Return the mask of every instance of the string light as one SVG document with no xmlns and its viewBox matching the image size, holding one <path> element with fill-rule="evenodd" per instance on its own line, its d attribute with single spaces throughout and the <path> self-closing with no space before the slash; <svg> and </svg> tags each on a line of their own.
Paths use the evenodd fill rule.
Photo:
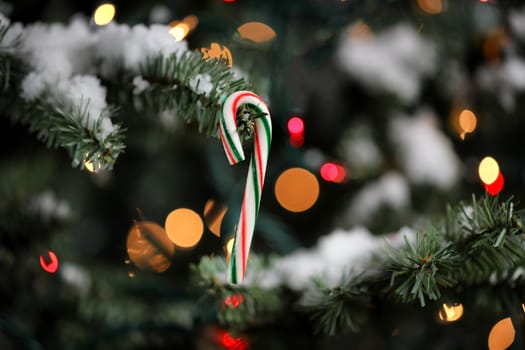
<svg viewBox="0 0 525 350">
<path fill-rule="evenodd" d="M 216 59 L 222 60 L 224 62 L 231 68 L 233 64 L 233 58 L 231 52 L 228 47 L 215 42 L 211 43 L 209 48 L 201 48 L 201 52 L 205 60 Z"/>
<path fill-rule="evenodd" d="M 515 337 L 515 330 L 510 317 L 508 317 L 501 320 L 494 325 L 489 334 L 488 339 L 488 346 L 489 350 L 502 350 L 507 349 L 513 344 Z"/>
<path fill-rule="evenodd" d="M 94 13 L 93 18 L 94 23 L 99 26 L 103 26 L 108 24 L 114 19 L 116 12 L 115 6 L 113 4 L 109 3 L 104 3 L 97 7 Z"/>
<path fill-rule="evenodd" d="M 147 221 L 139 221 L 134 224 L 129 231 L 127 241 L 127 250 L 129 258 L 138 268 L 158 272 L 162 272 L 168 269 L 171 265 L 170 260 L 175 251 L 173 243 L 169 240 L 165 231 L 161 226 L 156 223 Z"/>
<path fill-rule="evenodd" d="M 48 255 L 51 262 L 47 263 L 44 257 L 40 255 L 40 264 L 42 268 L 43 269 L 47 272 L 52 274 L 56 272 L 58 269 L 59 264 L 58 259 L 56 255 L 53 251 L 48 251 Z"/>
<path fill-rule="evenodd" d="M 447 304 L 443 304 L 441 309 L 439 311 L 438 315 L 440 320 L 446 322 L 454 322 L 460 319 L 463 315 L 464 309 L 462 304 L 453 304 L 451 305 Z"/>
<path fill-rule="evenodd" d="M 417 4 L 419 5 L 420 9 L 429 14 L 438 14 L 442 12 L 443 10 L 443 5 L 442 0 L 417 0 Z"/>
<path fill-rule="evenodd" d="M 212 233 L 218 237 L 220 237 L 222 221 L 227 211 L 227 207 L 221 204 L 216 203 L 216 200 L 211 199 L 206 202 L 204 209 L 204 220 L 208 228 Z"/>
<path fill-rule="evenodd" d="M 342 166 L 333 162 L 326 162 L 321 166 L 320 170 L 320 174 L 323 179 L 328 182 L 341 183 L 345 181 L 346 177 L 346 169 Z"/>
<path fill-rule="evenodd" d="M 499 171 L 499 166 L 497 162 L 493 157 L 488 156 L 483 158 L 479 165 L 478 169 L 478 173 L 481 180 L 484 184 L 491 184 L 495 182 L 498 177 Z"/>
<path fill-rule="evenodd" d="M 461 139 L 464 139 L 466 134 L 468 133 L 472 133 L 476 128 L 477 124 L 477 118 L 475 114 L 471 111 L 467 109 L 463 109 L 465 110 L 462 110 L 458 117 L 458 122 L 460 130 L 460 135 Z"/>
<path fill-rule="evenodd" d="M 249 22 L 244 24 L 237 28 L 237 32 L 238 32 L 241 38 L 252 41 L 258 44 L 268 42 L 272 40 L 276 37 L 276 33 L 271 27 L 266 24 L 259 22 Z"/>
<path fill-rule="evenodd" d="M 315 203 L 319 196 L 320 189 L 318 181 L 314 174 L 307 170 L 302 168 L 290 168 L 281 173 L 277 179 L 275 184 L 274 191 L 277 200 L 282 207 L 292 212 L 302 212 L 311 208 Z"/>
<path fill-rule="evenodd" d="M 498 194 L 503 190 L 504 184 L 504 179 L 503 174 L 499 171 L 498 176 L 494 182 L 490 184 L 484 184 L 485 189 L 489 195 L 490 195 L 494 196 Z"/>
<path fill-rule="evenodd" d="M 174 210 L 166 217 L 165 224 L 165 229 L 168 237 L 176 246 L 184 248 L 189 248 L 195 246 L 200 240 L 202 236 L 204 228 L 203 222 L 199 214 L 192 210 L 187 208 L 180 208 L 175 210 Z"/>
<path fill-rule="evenodd" d="M 298 116 L 293 116 L 288 120 L 287 124 L 287 128 L 290 135 L 290 144 L 294 147 L 301 147 L 304 143 L 304 123 L 302 119 Z"/>
</svg>

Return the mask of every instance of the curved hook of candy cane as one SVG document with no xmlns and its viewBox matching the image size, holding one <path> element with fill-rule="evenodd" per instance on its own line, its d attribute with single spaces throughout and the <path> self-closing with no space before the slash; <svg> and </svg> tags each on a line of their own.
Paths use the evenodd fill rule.
<svg viewBox="0 0 525 350">
<path fill-rule="evenodd" d="M 248 104 L 263 116 L 254 119 L 255 124 L 254 143 L 254 151 L 251 156 L 239 220 L 236 228 L 234 244 L 229 262 L 227 279 L 229 283 L 239 283 L 244 280 L 245 270 L 259 208 L 269 154 L 272 136 L 272 130 L 269 109 L 261 98 L 252 92 L 248 91 L 240 91 L 234 93 L 223 100 L 219 124 L 221 138 L 225 153 L 231 166 L 245 159 L 241 141 L 237 131 L 236 118 L 237 109 L 242 105 Z"/>
</svg>

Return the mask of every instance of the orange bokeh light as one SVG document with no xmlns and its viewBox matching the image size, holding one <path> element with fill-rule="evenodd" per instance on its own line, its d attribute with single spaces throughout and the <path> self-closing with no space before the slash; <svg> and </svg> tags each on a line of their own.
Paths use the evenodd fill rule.
<svg viewBox="0 0 525 350">
<path fill-rule="evenodd" d="M 175 249 L 172 242 L 168 238 L 165 230 L 159 225 L 153 222 L 145 221 L 139 221 L 134 224 L 128 233 L 127 244 L 127 250 L 129 258 L 138 268 L 150 270 L 157 272 L 162 272 L 168 269 L 171 265 L 170 258 L 174 255 Z"/>
<path fill-rule="evenodd" d="M 227 207 L 221 204 L 216 203 L 216 200 L 211 199 L 206 202 L 204 209 L 204 220 L 209 230 L 216 236 L 220 237 L 221 231 L 221 227 L 222 221 L 227 211 Z"/>
<path fill-rule="evenodd" d="M 276 37 L 276 33 L 271 27 L 266 24 L 259 22 L 249 22 L 244 24 L 237 28 L 237 32 L 238 32 L 241 38 L 257 43 L 261 43 L 268 42 L 272 40 Z"/>
<path fill-rule="evenodd" d="M 429 14 L 438 14 L 442 12 L 443 10 L 443 4 L 442 0 L 417 0 L 417 3 L 421 10 Z"/>
<path fill-rule="evenodd" d="M 274 192 L 277 200 L 282 207 L 292 212 L 302 212 L 311 208 L 318 199 L 320 190 L 319 183 L 315 175 L 303 168 L 290 168 L 281 173 L 275 184 Z"/>
<path fill-rule="evenodd" d="M 173 210 L 167 217 L 165 221 L 165 229 L 168 237 L 176 246 L 184 248 L 189 248 L 195 246 L 200 240 L 202 236 L 204 228 L 203 222 L 199 214 L 190 209 L 184 208 L 178 208 L 180 209 Z"/>
<path fill-rule="evenodd" d="M 502 350 L 506 349 L 510 347 L 514 341 L 515 335 L 515 329 L 513 325 L 510 317 L 501 320 L 494 325 L 489 334 L 488 341 L 488 346 L 489 350 Z"/>
</svg>

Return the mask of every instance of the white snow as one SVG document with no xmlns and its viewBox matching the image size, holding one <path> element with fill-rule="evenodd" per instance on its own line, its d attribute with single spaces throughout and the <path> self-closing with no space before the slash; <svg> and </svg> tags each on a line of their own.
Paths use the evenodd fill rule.
<svg viewBox="0 0 525 350">
<path fill-rule="evenodd" d="M 30 210 L 38 212 L 44 220 L 49 220 L 53 218 L 62 219 L 67 219 L 71 215 L 71 211 L 70 207 L 67 202 L 58 199 L 53 192 L 48 190 L 34 197 L 31 201 L 29 205 Z"/>
<path fill-rule="evenodd" d="M 520 10 L 521 11 L 513 10 L 511 11 L 509 15 L 509 22 L 512 30 L 520 39 L 525 40 L 525 7 Z"/>
<path fill-rule="evenodd" d="M 117 129 L 107 115 L 106 89 L 95 75 L 99 73 L 102 77 L 109 78 L 121 67 L 137 73 L 141 64 L 145 63 L 148 58 L 160 54 L 166 55 L 188 51 L 187 42 L 177 41 L 170 35 L 168 26 L 155 24 L 149 27 L 143 25 L 129 26 L 112 23 L 102 28 L 91 28 L 87 20 L 81 17 L 74 17 L 68 25 L 36 23 L 28 26 L 24 29 L 19 52 L 31 69 L 30 73 L 23 79 L 21 96 L 29 101 L 40 98 L 52 104 L 60 104 L 72 110 L 79 109 L 86 111 L 86 117 L 83 121 L 85 127 L 93 129 L 95 123 L 100 122 L 100 129 L 95 133 L 98 140 L 103 141 Z M 209 94 L 212 87 L 209 75 L 200 75 L 198 90 L 205 94 Z M 133 79 L 134 93 L 141 93 L 149 84 L 138 75 Z M 9 40 L 14 39 L 14 34 L 22 32 L 21 27 L 16 26 Z M 5 22 L 9 20 L 2 16 L 0 21 Z M 8 41 L 4 39 L 2 46 Z"/>
<path fill-rule="evenodd" d="M 436 64 L 436 48 L 431 42 L 426 40 L 411 27 L 404 24 L 400 24 L 369 39 L 358 38 L 346 36 L 342 41 L 338 50 L 337 59 L 339 66 L 351 76 L 362 83 L 371 90 L 384 90 L 397 95 L 405 102 L 412 102 L 418 97 L 420 90 L 422 77 L 432 74 L 435 70 Z"/>
<path fill-rule="evenodd" d="M 90 288 L 92 284 L 92 279 L 89 271 L 78 265 L 70 262 L 63 262 L 58 270 L 63 280 L 68 284 L 76 288 L 82 294 L 88 293 Z"/>
<path fill-rule="evenodd" d="M 385 206 L 395 209 L 400 209 L 406 207 L 410 204 L 410 188 L 404 176 L 399 173 L 391 171 L 385 173 L 378 179 L 368 184 L 353 196 L 350 206 L 342 218 L 345 224 L 364 224 L 379 216 L 378 210 Z"/>
<path fill-rule="evenodd" d="M 138 72 L 140 65 L 146 63 L 147 59 L 160 54 L 167 56 L 173 53 L 179 54 L 188 50 L 187 41 L 175 41 L 169 32 L 169 27 L 165 25 L 155 24 L 149 27 L 140 24 L 132 27 L 112 23 L 100 29 L 96 36 L 96 44 L 94 48 L 96 51 L 96 56 L 102 60 L 102 66 L 101 71 L 104 76 L 110 76 L 115 71 L 114 67 L 121 65 L 132 71 Z"/>
<path fill-rule="evenodd" d="M 133 87 L 134 85 L 133 94 L 138 95 L 145 91 L 150 85 L 150 83 L 148 81 L 144 80 L 142 76 L 140 75 L 136 75 L 132 81 Z"/>
<path fill-rule="evenodd" d="M 509 57 L 503 62 L 497 65 L 485 65 L 478 70 L 476 77 L 480 87 L 497 95 L 503 107 L 509 111 L 513 111 L 515 107 L 515 98 L 516 92 L 525 90 L 525 61 L 513 55 L 509 55 Z"/>
<path fill-rule="evenodd" d="M 209 74 L 199 74 L 192 77 L 192 78 L 189 82 L 189 87 L 198 94 L 201 94 L 208 97 L 210 96 L 213 88 L 211 77 Z"/>
<path fill-rule="evenodd" d="M 388 245 L 398 247 L 405 245 L 404 236 L 410 241 L 414 240 L 415 234 L 411 229 L 405 227 L 394 233 L 388 235 L 376 236 L 372 234 L 364 227 L 356 227 L 350 230 L 336 229 L 331 233 L 321 237 L 316 245 L 308 249 L 302 249 L 283 257 L 273 260 L 269 268 L 260 272 L 256 277 L 244 282 L 251 283 L 256 283 L 264 288 L 274 288 L 280 285 L 284 285 L 298 291 L 302 291 L 311 287 L 313 278 L 321 277 L 328 287 L 333 287 L 343 282 L 342 278 L 345 276 L 358 275 L 363 273 L 372 272 L 371 259 Z"/>
<path fill-rule="evenodd" d="M 370 128 L 366 125 L 354 125 L 349 130 L 346 135 L 342 138 L 338 147 L 338 151 L 342 158 L 349 166 L 352 171 L 352 177 L 359 177 L 370 171 L 377 171 L 383 163 L 383 157 L 379 148 L 372 139 Z"/>
<path fill-rule="evenodd" d="M 329 285 L 334 286 L 340 283 L 344 272 L 361 272 L 365 270 L 369 259 L 378 247 L 381 240 L 374 236 L 365 228 L 359 227 L 348 231 L 338 229 L 328 235 L 321 237 L 317 245 L 309 249 L 302 249 L 274 261 L 269 269 L 263 272 L 258 283 L 265 288 L 271 288 L 280 284 L 284 284 L 295 290 L 302 290 L 311 284 L 312 278 L 321 276 Z"/>
<path fill-rule="evenodd" d="M 389 131 L 396 155 L 397 161 L 410 181 L 415 184 L 422 185 L 430 185 L 442 190 L 450 189 L 457 181 L 460 175 L 460 161 L 455 153 L 451 141 L 438 129 L 437 120 L 431 112 L 426 110 L 422 110 L 412 117 L 395 117 L 390 119 Z"/>
</svg>

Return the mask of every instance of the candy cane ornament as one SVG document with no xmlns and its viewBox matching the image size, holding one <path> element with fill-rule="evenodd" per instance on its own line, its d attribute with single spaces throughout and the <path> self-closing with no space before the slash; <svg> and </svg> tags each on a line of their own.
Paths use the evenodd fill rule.
<svg viewBox="0 0 525 350">
<path fill-rule="evenodd" d="M 255 222 L 258 214 L 272 137 L 272 130 L 269 109 L 260 97 L 250 91 L 240 91 L 232 94 L 224 99 L 221 108 L 219 126 L 220 134 L 224 150 L 231 166 L 245 159 L 241 141 L 237 129 L 236 113 L 239 107 L 245 104 L 250 105 L 261 116 L 254 119 L 254 147 L 249 166 L 239 220 L 236 229 L 234 243 L 228 267 L 227 281 L 234 284 L 243 282 L 245 274 L 247 261 L 255 227 Z"/>
</svg>

